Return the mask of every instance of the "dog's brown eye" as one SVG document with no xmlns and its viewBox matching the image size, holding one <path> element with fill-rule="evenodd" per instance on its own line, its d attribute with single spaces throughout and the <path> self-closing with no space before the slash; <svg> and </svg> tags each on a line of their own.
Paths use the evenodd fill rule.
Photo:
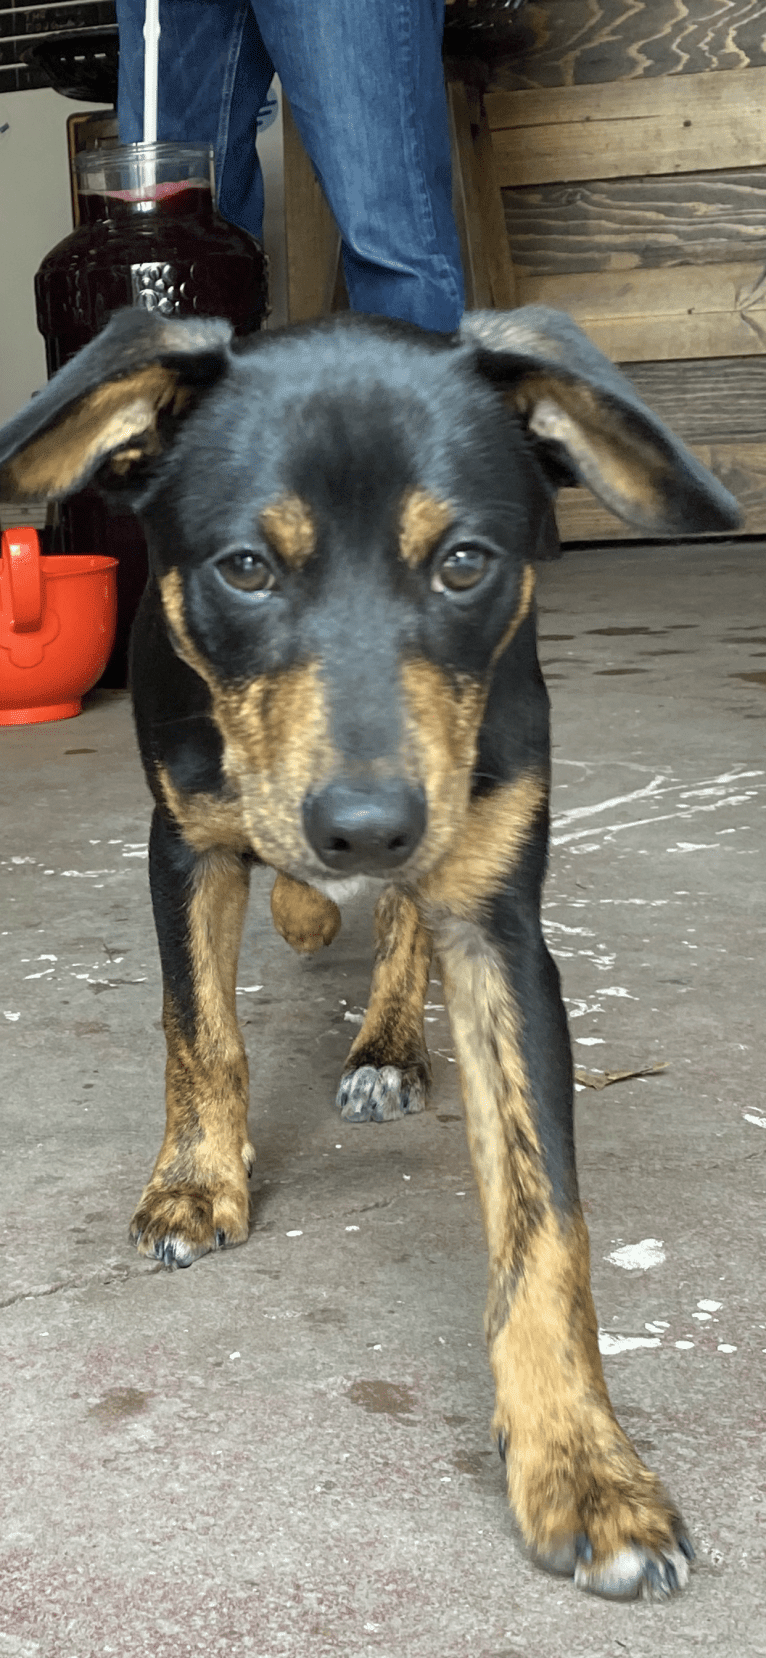
<svg viewBox="0 0 766 1658">
<path fill-rule="evenodd" d="M 436 591 L 448 590 L 458 592 L 464 591 L 476 586 L 485 574 L 489 563 L 489 556 L 482 548 L 468 546 L 458 548 L 449 553 L 439 566 L 434 576 L 433 585 Z"/>
<path fill-rule="evenodd" d="M 266 560 L 256 553 L 244 551 L 228 555 L 219 561 L 217 567 L 221 575 L 228 585 L 246 593 L 261 593 L 271 591 L 276 584 L 274 573 Z"/>
</svg>

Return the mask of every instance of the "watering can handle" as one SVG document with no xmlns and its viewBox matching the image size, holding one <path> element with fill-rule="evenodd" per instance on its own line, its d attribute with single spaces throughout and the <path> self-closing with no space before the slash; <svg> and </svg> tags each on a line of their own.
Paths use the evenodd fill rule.
<svg viewBox="0 0 766 1658">
<path fill-rule="evenodd" d="M 41 626 L 43 605 L 43 591 L 38 532 L 32 527 L 25 526 L 4 531 L 2 535 L 2 556 L 7 572 L 10 597 L 10 624 L 15 633 L 33 632 Z"/>
</svg>

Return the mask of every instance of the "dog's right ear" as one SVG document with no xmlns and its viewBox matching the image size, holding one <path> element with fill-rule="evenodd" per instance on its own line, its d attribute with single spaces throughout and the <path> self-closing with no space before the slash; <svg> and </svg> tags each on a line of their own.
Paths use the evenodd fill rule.
<svg viewBox="0 0 766 1658">
<path fill-rule="evenodd" d="M 59 372 L 0 432 L 0 498 L 30 501 L 39 498 L 62 498 L 83 487 L 100 472 L 99 484 L 108 490 L 110 482 L 130 494 L 130 482 L 143 487 L 152 463 L 169 446 L 182 413 L 221 378 L 229 362 L 230 324 L 216 320 L 165 318 L 140 308 L 118 312 L 105 329 Z"/>
<path fill-rule="evenodd" d="M 741 508 L 730 493 L 643 403 L 626 377 L 601 353 L 569 317 L 545 306 L 530 306 L 507 312 L 478 311 L 466 313 L 460 327 L 459 340 L 472 350 L 480 373 L 500 388 L 522 422 L 539 461 L 556 488 L 563 482 L 586 484 L 610 510 L 645 534 L 661 536 L 730 532 L 742 524 Z"/>
</svg>

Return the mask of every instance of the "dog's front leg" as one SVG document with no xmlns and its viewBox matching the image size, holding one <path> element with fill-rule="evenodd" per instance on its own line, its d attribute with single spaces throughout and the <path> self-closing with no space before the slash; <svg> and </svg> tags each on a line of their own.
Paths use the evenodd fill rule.
<svg viewBox="0 0 766 1658">
<path fill-rule="evenodd" d="M 432 944 L 414 897 L 393 887 L 385 888 L 375 910 L 375 960 L 369 1001 L 361 1029 L 349 1052 L 337 1096 L 342 1117 L 349 1122 L 386 1121 L 424 1110 L 431 1074 L 424 1030 L 424 1005 L 428 984 Z"/>
<path fill-rule="evenodd" d="M 589 1241 L 578 1198 L 572 1146 L 571 1084 L 565 1020 L 557 989 L 557 975 L 533 917 L 520 915 L 509 899 L 499 928 L 446 920 L 436 934 L 445 991 L 463 1083 L 469 1143 L 480 1192 L 490 1256 L 486 1333 L 496 1388 L 494 1430 L 506 1461 L 509 1496 L 523 1534 L 538 1562 L 551 1570 L 573 1576 L 581 1588 L 612 1598 L 666 1595 L 686 1582 L 690 1549 L 680 1518 L 655 1475 L 644 1466 L 614 1417 L 604 1380 L 589 1280 Z M 507 959 L 513 939 L 513 966 Z"/>
<path fill-rule="evenodd" d="M 235 1010 L 236 974 L 242 927 L 249 889 L 249 869 L 241 856 L 228 847 L 197 854 L 187 845 L 174 821 L 156 808 L 150 838 L 150 884 L 163 973 L 163 1021 L 167 1044 L 165 1137 L 152 1175 L 131 1221 L 131 1234 L 141 1252 L 183 1267 L 205 1252 L 246 1239 L 248 1231 L 248 1176 L 255 1154 L 247 1133 L 248 1067 Z"/>
<path fill-rule="evenodd" d="M 472 807 L 469 834 L 425 887 L 461 1075 L 469 1142 L 480 1194 L 489 1249 L 489 1291 L 485 1327 L 496 1389 L 494 1428 L 506 1464 L 509 1496 L 524 1537 L 538 1563 L 574 1578 L 579 1587 L 609 1597 L 664 1596 L 685 1583 L 692 1552 L 679 1516 L 655 1475 L 644 1466 L 614 1417 L 604 1380 L 590 1286 L 588 1236 L 580 1207 L 574 1159 L 571 1056 L 558 976 L 543 939 L 539 917 L 545 826 L 544 791 L 532 777 L 520 780 Z"/>
</svg>

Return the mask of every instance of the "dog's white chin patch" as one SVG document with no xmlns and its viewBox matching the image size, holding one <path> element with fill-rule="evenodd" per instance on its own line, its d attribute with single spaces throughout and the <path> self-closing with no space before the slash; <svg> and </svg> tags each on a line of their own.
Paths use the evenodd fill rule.
<svg viewBox="0 0 766 1658">
<path fill-rule="evenodd" d="M 311 877 L 309 884 L 326 897 L 330 898 L 339 906 L 357 896 L 372 889 L 380 883 L 372 877 L 360 875 L 346 878 L 329 876 L 325 878 L 319 878 Z"/>
</svg>

